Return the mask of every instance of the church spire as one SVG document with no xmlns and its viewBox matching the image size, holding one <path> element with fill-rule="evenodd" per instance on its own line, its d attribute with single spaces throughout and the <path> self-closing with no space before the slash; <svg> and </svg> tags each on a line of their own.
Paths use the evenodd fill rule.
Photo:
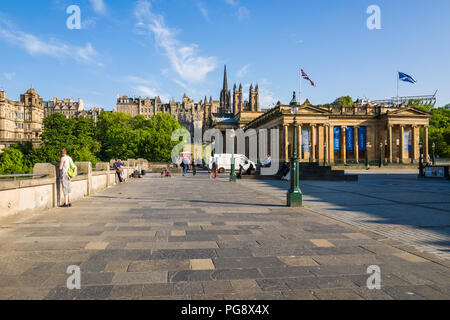
<svg viewBox="0 0 450 320">
<path fill-rule="evenodd" d="M 224 71 L 224 76 L 223 89 L 224 91 L 228 91 L 227 73 L 227 69 L 225 64 Z"/>
</svg>

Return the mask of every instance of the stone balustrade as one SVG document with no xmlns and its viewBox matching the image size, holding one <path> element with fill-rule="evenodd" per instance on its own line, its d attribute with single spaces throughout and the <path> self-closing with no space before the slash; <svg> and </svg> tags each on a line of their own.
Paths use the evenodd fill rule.
<svg viewBox="0 0 450 320">
<path fill-rule="evenodd" d="M 42 176 L 35 176 L 29 179 L 14 180 L 0 180 L 0 218 L 11 216 L 16 214 L 48 209 L 64 204 L 64 197 L 60 180 L 60 173 L 56 164 L 44 163 L 39 163 L 34 166 L 33 174 Z M 110 163 L 97 163 L 94 170 L 90 162 L 76 162 L 79 174 L 72 181 L 72 200 L 76 200 L 93 194 L 99 191 L 112 186 L 118 184 L 118 178 Z M 126 180 L 136 170 L 147 170 L 148 166 L 148 162 L 143 159 L 136 160 L 129 159 L 124 169 Z"/>
</svg>

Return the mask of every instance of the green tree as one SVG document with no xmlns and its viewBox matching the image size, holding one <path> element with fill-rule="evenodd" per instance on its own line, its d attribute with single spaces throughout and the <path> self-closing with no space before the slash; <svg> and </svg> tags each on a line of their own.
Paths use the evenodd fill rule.
<svg viewBox="0 0 450 320">
<path fill-rule="evenodd" d="M 450 158 L 450 110 L 443 108 L 435 108 L 431 110 L 432 116 L 430 119 L 429 140 L 431 146 L 434 142 L 436 147 L 435 152 L 436 156 L 442 158 Z"/>
<path fill-rule="evenodd" d="M 28 173 L 29 169 L 24 165 L 23 153 L 19 150 L 14 148 L 7 148 L 0 157 L 0 174 L 6 174 L 4 175 L 13 174 L 17 174 Z"/>
<path fill-rule="evenodd" d="M 350 96 L 343 96 L 341 97 L 336 99 L 333 103 L 334 106 L 347 107 L 352 107 L 356 106 L 356 104 Z"/>
</svg>

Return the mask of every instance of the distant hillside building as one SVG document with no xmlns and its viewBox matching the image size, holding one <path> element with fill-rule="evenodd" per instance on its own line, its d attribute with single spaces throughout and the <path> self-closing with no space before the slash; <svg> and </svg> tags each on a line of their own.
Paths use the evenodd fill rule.
<svg viewBox="0 0 450 320">
<path fill-rule="evenodd" d="M 142 115 L 148 119 L 153 115 L 160 113 L 166 113 L 171 115 L 194 136 L 194 128 L 200 128 L 204 131 L 221 123 L 226 127 L 231 123 L 235 122 L 235 117 L 244 118 L 241 114 L 256 113 L 255 117 L 260 114 L 259 93 L 258 84 L 253 90 L 253 85 L 250 86 L 249 95 L 249 101 L 244 101 L 243 97 L 242 84 L 238 90 L 235 83 L 232 97 L 228 86 L 227 70 L 225 65 L 224 72 L 223 86 L 220 95 L 220 100 L 213 100 L 211 96 L 209 100 L 205 97 L 203 101 L 196 102 L 192 99 L 184 95 L 181 102 L 177 102 L 173 99 L 168 103 L 162 104 L 160 97 L 150 98 L 133 97 L 117 95 L 117 106 L 116 111 L 126 113 L 133 116 Z"/>
<path fill-rule="evenodd" d="M 47 117 L 52 114 L 59 113 L 64 115 L 68 118 L 72 118 L 77 117 L 78 114 L 84 111 L 84 107 L 85 108 L 83 99 L 79 98 L 77 102 L 70 98 L 66 98 L 61 100 L 56 97 L 54 97 L 52 101 L 44 101 L 43 106 L 44 104 L 44 116 Z"/>
</svg>

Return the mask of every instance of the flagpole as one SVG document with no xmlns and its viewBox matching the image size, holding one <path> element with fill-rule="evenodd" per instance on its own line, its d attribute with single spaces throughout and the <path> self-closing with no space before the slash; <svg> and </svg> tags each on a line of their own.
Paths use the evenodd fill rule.
<svg viewBox="0 0 450 320">
<path fill-rule="evenodd" d="M 300 80 L 299 85 L 300 83 L 299 88 L 299 103 L 301 106 L 301 91 L 302 75 L 302 69 L 300 66 Z"/>
<path fill-rule="evenodd" d="M 399 107 L 399 71 L 397 71 L 397 77 L 396 75 L 397 81 L 397 107 Z"/>
</svg>

